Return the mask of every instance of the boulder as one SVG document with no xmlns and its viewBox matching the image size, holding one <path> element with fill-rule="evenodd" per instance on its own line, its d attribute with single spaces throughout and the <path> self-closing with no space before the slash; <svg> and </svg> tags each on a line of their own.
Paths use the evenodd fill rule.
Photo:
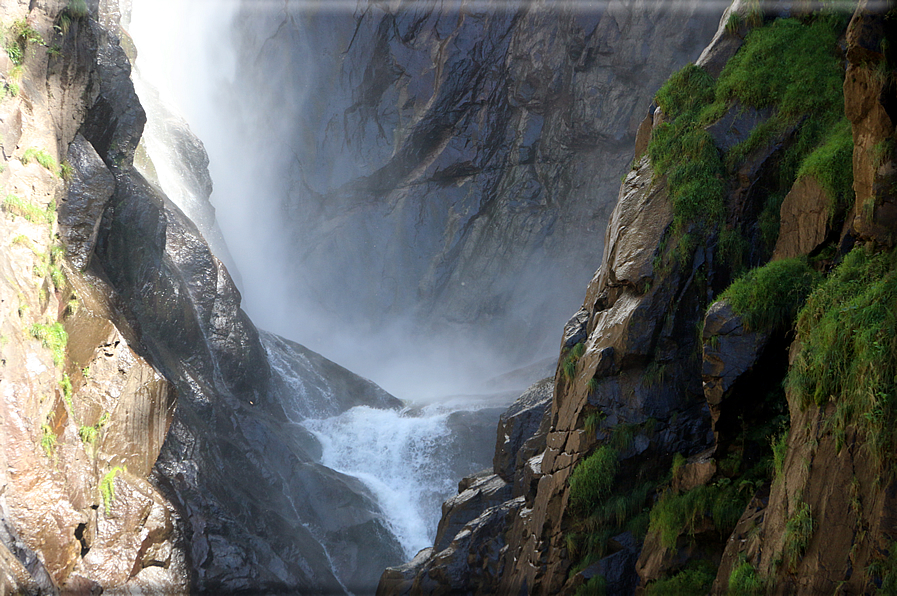
<svg viewBox="0 0 897 596">
<path fill-rule="evenodd" d="M 718 301 L 709 308 L 704 323 L 702 339 L 703 343 L 703 354 L 702 374 L 704 394 L 715 422 L 719 418 L 720 406 L 726 394 L 741 377 L 753 368 L 771 336 L 769 331 L 750 331 L 745 328 L 743 320 L 733 312 L 727 301 Z"/>
<path fill-rule="evenodd" d="M 554 390 L 554 378 L 546 378 L 534 384 L 515 401 L 501 416 L 498 423 L 495 453 L 493 460 L 493 471 L 508 482 L 512 482 L 516 471 L 532 456 L 544 450 L 544 438 L 547 432 L 547 427 L 542 430 L 543 422 L 549 413 Z"/>
<path fill-rule="evenodd" d="M 466 524 L 480 515 L 487 509 L 500 504 L 510 499 L 512 485 L 497 474 L 492 474 L 476 480 L 457 495 L 445 501 L 442 506 L 442 513 L 433 547 L 435 552 L 439 552 L 445 549 Z"/>
<path fill-rule="evenodd" d="M 779 233 L 772 259 L 777 260 L 809 255 L 825 241 L 830 232 L 831 224 L 835 215 L 832 211 L 831 202 L 825 191 L 813 176 L 805 176 L 797 180 L 781 204 Z"/>
</svg>

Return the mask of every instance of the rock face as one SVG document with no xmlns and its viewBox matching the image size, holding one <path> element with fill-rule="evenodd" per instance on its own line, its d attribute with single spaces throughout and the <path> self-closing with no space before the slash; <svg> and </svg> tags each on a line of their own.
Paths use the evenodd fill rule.
<svg viewBox="0 0 897 596">
<path fill-rule="evenodd" d="M 446 504 L 438 543 L 407 564 L 384 572 L 378 593 L 500 593 L 571 594 L 581 589 L 623 594 L 682 590 L 689 593 L 820 593 L 843 588 L 852 594 L 890 588 L 894 579 L 893 483 L 880 475 L 873 451 L 888 433 L 863 436 L 868 421 L 889 415 L 879 401 L 852 406 L 820 393 L 841 389 L 817 386 L 817 394 L 799 399 L 790 383 L 785 396 L 783 381 L 808 348 L 795 340 L 793 314 L 773 323 L 746 323 L 748 316 L 776 304 L 761 291 L 753 304 L 736 311 L 734 299 L 713 301 L 731 282 L 739 266 L 795 257 L 827 274 L 859 237 L 866 255 L 879 255 L 893 243 L 889 164 L 895 131 L 888 115 L 893 97 L 893 62 L 886 56 L 894 36 L 878 7 L 861 3 L 847 31 L 846 113 L 853 126 L 855 218 L 833 203 L 825 182 L 812 176 L 785 175 L 794 156 L 801 131 L 786 125 L 753 145 L 743 143 L 775 117 L 775 109 L 741 107 L 737 95 L 715 112 L 717 121 L 702 125 L 701 141 L 717 146 L 713 156 L 725 158 L 724 212 L 710 236 L 681 215 L 682 186 L 656 172 L 646 138 L 668 133 L 677 119 L 659 111 L 641 123 L 636 151 L 641 157 L 626 177 L 607 228 L 603 261 L 587 290 L 584 305 L 565 325 L 546 433 L 527 418 L 528 395 L 502 416 L 494 472 L 462 484 L 458 496 Z M 777 7 L 753 14 L 750 4 L 735 3 L 722 19 L 719 32 L 700 58 L 701 76 L 719 77 L 744 40 L 746 30 L 780 15 Z M 486 496 L 475 487 L 501 486 L 500 480 L 513 482 L 512 497 L 502 507 L 519 507 L 501 530 L 488 532 L 485 543 L 470 542 L 482 520 L 463 508 Z M 546 436 L 542 452 L 521 457 L 515 423 L 524 421 L 533 437 Z M 742 233 L 746 254 L 741 263 L 726 254 L 726 233 Z M 777 245 L 763 239 L 760 230 L 770 212 L 782 216 Z M 783 22 L 791 28 L 812 25 L 818 17 L 793 4 L 790 8 L 804 20 Z M 841 291 L 851 296 L 866 288 L 854 272 Z M 580 489 L 597 465 L 599 470 L 587 503 Z M 877 290 L 893 282 L 893 263 L 886 276 L 868 280 Z M 482 516 L 489 518 L 496 506 L 485 502 Z M 498 545 L 498 557 L 483 551 L 489 543 Z M 445 537 L 467 519 L 451 543 Z M 845 353 L 852 366 L 870 366 Z M 804 317 L 817 317 L 818 300 Z M 781 209 L 768 196 L 784 197 Z M 838 331 L 859 336 L 861 328 Z M 870 408 L 862 416 L 848 408 Z"/>
<path fill-rule="evenodd" d="M 453 3 L 418 3 L 395 9 L 379 2 L 362 2 L 354 15 L 338 10 L 305 11 L 301 2 L 277 13 L 251 1 L 244 2 L 237 26 L 240 62 L 245 65 L 235 102 L 252 102 L 242 111 L 260 115 L 247 126 L 277 131 L 282 153 L 263 147 L 245 152 L 262 154 L 275 172 L 290 172 L 275 189 L 288 215 L 290 269 L 295 272 L 290 294 L 314 310 L 338 314 L 348 325 L 360 321 L 377 329 L 409 316 L 418 328 L 434 333 L 458 333 L 470 343 L 493 345 L 493 337 L 503 337 L 501 352 L 518 363 L 546 353 L 552 331 L 566 319 L 581 285 L 589 279 L 622 173 L 631 162 L 633 137 L 653 94 L 669 72 L 697 56 L 720 17 L 699 0 L 679 3 L 673 11 L 660 3 L 611 3 L 591 11 L 541 0 L 529 2 L 486 2 L 459 13 Z M 335 67 L 319 68 L 321 55 Z"/>
<path fill-rule="evenodd" d="M 388 393 L 313 352 L 271 334 L 261 335 L 240 307 L 241 297 L 225 268 L 197 228 L 165 195 L 131 166 L 146 119 L 130 79 L 130 63 L 120 43 L 119 19 L 129 6 L 89 3 L 89 16 L 71 16 L 64 0 L 29 9 L 27 3 L 5 2 L 2 10 L 44 36 L 46 47 L 18 37 L 25 65 L 18 84 L 4 53 L 0 66 L 6 88 L 19 88 L 0 102 L 3 158 L 0 179 L 8 195 L 2 207 L 0 365 L 2 490 L 0 567 L 4 591 L 35 593 L 123 591 L 181 594 L 189 590 L 223 592 L 243 590 L 368 591 L 384 567 L 401 559 L 401 548 L 384 525 L 381 512 L 369 491 L 357 480 L 319 465 L 320 444 L 296 424 L 312 412 L 338 413 L 358 404 L 394 409 L 402 404 Z M 206 202 L 209 190 L 206 155 L 185 129 L 182 140 Z"/>
</svg>

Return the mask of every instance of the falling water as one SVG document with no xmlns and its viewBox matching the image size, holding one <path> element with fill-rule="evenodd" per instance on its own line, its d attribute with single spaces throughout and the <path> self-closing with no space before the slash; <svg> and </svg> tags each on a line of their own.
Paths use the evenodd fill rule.
<svg viewBox="0 0 897 596">
<path fill-rule="evenodd" d="M 168 195 L 196 223 L 219 256 L 227 263 L 226 245 L 231 247 L 241 268 L 250 263 L 251 275 L 243 275 L 244 283 L 264 286 L 244 288 L 244 305 L 257 323 L 252 297 L 272 290 L 268 285 L 280 275 L 270 258 L 266 261 L 263 255 L 278 252 L 270 246 L 277 234 L 264 227 L 263 220 L 270 217 L 272 198 L 266 197 L 264 185 L 253 181 L 262 178 L 257 170 L 245 167 L 228 167 L 239 153 L 239 124 L 228 120 L 234 115 L 215 101 L 220 86 L 235 76 L 232 54 L 224 38 L 237 3 L 188 0 L 134 0 L 130 30 L 139 51 L 134 76 L 135 86 L 149 116 L 143 142 L 153 167 L 143 167 Z M 409 558 L 433 542 L 442 501 L 454 493 L 459 478 L 491 464 L 494 427 L 499 410 L 509 401 L 508 393 L 490 403 L 479 398 L 436 403 L 398 410 L 355 407 L 341 413 L 330 403 L 310 403 L 306 396 L 308 384 L 327 385 L 323 380 L 299 376 L 269 345 L 269 359 L 293 393 L 284 405 L 289 417 L 309 430 L 322 445 L 321 464 L 362 480 L 377 500 L 389 526 Z M 187 121 L 209 150 L 210 170 L 216 191 L 212 198 L 220 211 L 235 193 L 247 192 L 254 185 L 256 213 L 228 214 L 243 226 L 234 233 L 232 227 L 221 225 L 225 233 L 221 238 L 211 207 L 205 200 L 202 176 L 183 167 L 182 154 L 172 149 L 173 130 L 186 127 Z M 298 307 L 284 304 L 284 313 Z M 288 335 L 288 330 L 276 328 L 270 330 Z M 209 41 L 214 41 L 215 52 L 209 52 Z M 228 162 L 215 161 L 229 155 Z"/>
</svg>

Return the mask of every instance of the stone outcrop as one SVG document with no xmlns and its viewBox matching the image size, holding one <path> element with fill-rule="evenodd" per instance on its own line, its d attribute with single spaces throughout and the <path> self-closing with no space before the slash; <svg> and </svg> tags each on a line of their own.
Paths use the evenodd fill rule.
<svg viewBox="0 0 897 596">
<path fill-rule="evenodd" d="M 893 26 L 881 11 L 864 9 L 869 3 L 863 0 L 848 29 L 847 70 L 845 81 L 845 114 L 852 124 L 854 144 L 853 162 L 855 199 L 853 228 L 858 235 L 890 245 L 894 244 L 893 232 L 897 219 L 897 210 L 893 190 L 897 168 L 893 142 L 895 127 L 892 98 L 894 81 L 892 66 L 895 62 L 895 49 L 881 42 L 894 37 Z"/>
<path fill-rule="evenodd" d="M 831 201 L 822 187 L 813 177 L 808 176 L 799 180 L 784 199 L 780 212 L 780 225 L 779 234 L 773 255 L 773 260 L 796 257 L 812 253 L 826 241 L 832 232 L 832 224 L 837 215 L 832 212 Z"/>
</svg>

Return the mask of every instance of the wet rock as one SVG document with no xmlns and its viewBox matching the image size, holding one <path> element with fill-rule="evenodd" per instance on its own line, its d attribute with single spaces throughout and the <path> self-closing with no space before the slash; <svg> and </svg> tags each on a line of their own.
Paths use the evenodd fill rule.
<svg viewBox="0 0 897 596">
<path fill-rule="evenodd" d="M 389 409 L 402 408 L 402 402 L 376 385 L 301 345 L 271 333 L 260 331 L 260 336 L 272 368 L 274 391 L 285 397 L 284 407 L 295 420 L 310 418 L 319 419 L 337 415 L 355 406 L 364 405 L 376 408 Z"/>
<path fill-rule="evenodd" d="M 131 79 L 131 66 L 126 54 L 118 42 L 118 37 L 102 27 L 95 21 L 82 19 L 79 23 L 79 34 L 96 43 L 95 66 L 97 90 L 79 132 L 94 148 L 112 172 L 125 171 L 131 167 L 134 154 L 140 140 L 146 120 L 146 116 L 137 96 Z"/>
<path fill-rule="evenodd" d="M 516 471 L 532 456 L 544 450 L 547 426 L 544 422 L 549 413 L 554 390 L 554 378 L 548 378 L 540 381 L 532 386 L 515 401 L 500 417 L 498 426 L 495 453 L 493 460 L 493 471 L 508 482 L 512 482 Z"/>
<path fill-rule="evenodd" d="M 809 255 L 826 240 L 829 235 L 832 221 L 836 218 L 832 211 L 831 202 L 821 185 L 812 176 L 805 176 L 797 181 L 783 201 L 780 211 L 780 224 L 779 233 L 772 259 L 777 260 L 800 256 Z"/>
<path fill-rule="evenodd" d="M 72 175 L 68 188 L 57 209 L 57 215 L 61 238 L 66 248 L 66 256 L 77 269 L 85 269 L 92 255 L 104 209 L 114 190 L 114 178 L 89 142 L 79 134 L 69 147 L 67 159 L 72 168 Z"/>
<path fill-rule="evenodd" d="M 436 552 L 444 550 L 464 526 L 487 509 L 500 504 L 510 499 L 512 486 L 496 473 L 488 476 L 478 479 L 455 496 L 444 502 L 442 506 L 442 513 L 433 547 Z"/>
<path fill-rule="evenodd" d="M 741 376 L 753 368 L 771 336 L 770 331 L 750 331 L 745 328 L 743 320 L 732 312 L 731 306 L 725 301 L 718 301 L 710 307 L 705 318 L 702 338 L 704 343 L 702 373 L 704 393 L 715 422 L 719 417 L 719 409 L 724 397 Z"/>
</svg>

